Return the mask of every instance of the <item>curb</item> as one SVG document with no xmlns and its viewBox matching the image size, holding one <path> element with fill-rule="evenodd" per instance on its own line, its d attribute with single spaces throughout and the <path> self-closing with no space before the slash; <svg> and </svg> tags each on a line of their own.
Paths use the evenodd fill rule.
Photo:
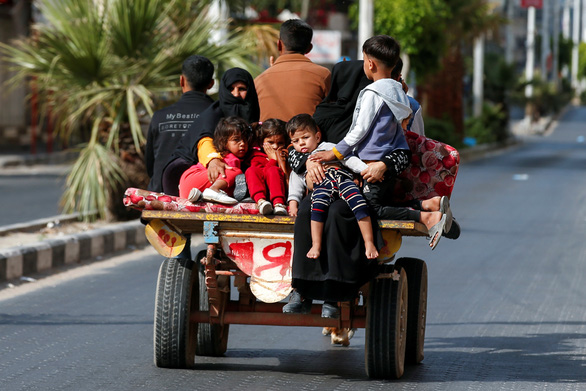
<svg viewBox="0 0 586 391">
<path fill-rule="evenodd" d="M 144 231 L 144 225 L 138 221 L 131 221 L 93 230 L 78 234 L 64 236 L 57 239 L 51 239 L 25 246 L 12 247 L 0 250 L 0 281 L 5 281 L 48 270 L 52 268 L 88 261 L 96 261 L 105 256 L 109 256 L 143 247 L 148 243 Z"/>
</svg>

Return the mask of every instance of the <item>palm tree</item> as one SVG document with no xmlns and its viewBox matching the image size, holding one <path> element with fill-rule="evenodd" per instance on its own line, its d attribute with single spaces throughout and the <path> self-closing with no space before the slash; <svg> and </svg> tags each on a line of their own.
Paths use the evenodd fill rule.
<svg viewBox="0 0 586 391">
<path fill-rule="evenodd" d="M 153 112 L 161 106 L 162 98 L 174 99 L 178 91 L 178 79 L 182 61 L 191 54 L 199 54 L 210 58 L 220 70 L 236 66 L 247 69 L 254 74 L 259 72 L 258 67 L 248 58 L 255 44 L 239 31 L 229 33 L 221 43 L 210 40 L 210 32 L 228 23 L 210 19 L 206 11 L 209 1 L 184 0 L 42 0 L 37 3 L 47 23 L 34 26 L 32 36 L 0 47 L 0 54 L 18 71 L 11 83 L 35 82 L 43 115 L 50 111 L 55 126 L 64 140 L 79 142 L 79 156 L 68 175 L 62 202 L 65 212 L 78 211 L 87 216 L 97 210 L 101 219 L 109 216 L 108 204 L 121 205 L 120 190 L 130 185 L 146 187 L 142 151 L 145 141 L 143 130 Z"/>
</svg>

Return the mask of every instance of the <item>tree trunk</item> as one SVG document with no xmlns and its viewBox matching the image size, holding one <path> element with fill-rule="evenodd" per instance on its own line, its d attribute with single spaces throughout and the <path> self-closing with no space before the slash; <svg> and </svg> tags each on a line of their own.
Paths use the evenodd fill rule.
<svg viewBox="0 0 586 391">
<path fill-rule="evenodd" d="M 423 86 L 417 88 L 421 95 L 422 105 L 427 116 L 442 120 L 447 119 L 453 123 L 456 134 L 463 139 L 463 89 L 464 65 L 460 46 L 452 48 L 442 60 L 442 69 L 435 74 L 429 76 Z"/>
<path fill-rule="evenodd" d="M 140 212 L 129 208 L 125 207 L 122 202 L 125 190 L 129 187 L 134 187 L 142 189 L 146 189 L 149 183 L 149 179 L 144 160 L 144 147 L 142 155 L 138 153 L 132 139 L 129 127 L 125 125 L 120 133 L 120 163 L 121 169 L 127 174 L 127 181 L 117 188 L 109 190 L 108 211 L 109 215 L 108 220 L 121 221 L 136 219 L 140 217 Z"/>
</svg>

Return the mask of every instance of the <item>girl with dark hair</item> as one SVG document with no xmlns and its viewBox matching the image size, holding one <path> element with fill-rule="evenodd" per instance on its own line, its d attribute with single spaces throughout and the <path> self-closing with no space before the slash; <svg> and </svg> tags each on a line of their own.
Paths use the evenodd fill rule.
<svg viewBox="0 0 586 391">
<path fill-rule="evenodd" d="M 236 176 L 242 173 L 241 166 L 243 161 L 247 155 L 250 135 L 250 128 L 246 121 L 238 117 L 234 117 L 222 118 L 215 129 L 213 142 L 217 152 L 228 165 L 225 177 L 219 177 L 213 181 L 209 181 L 207 168 L 201 163 L 196 164 L 183 173 L 180 180 L 180 197 L 189 199 L 190 201 L 195 202 L 202 198 L 207 201 L 217 202 L 225 204 L 236 204 L 237 200 L 231 197 L 233 190 Z"/>
</svg>

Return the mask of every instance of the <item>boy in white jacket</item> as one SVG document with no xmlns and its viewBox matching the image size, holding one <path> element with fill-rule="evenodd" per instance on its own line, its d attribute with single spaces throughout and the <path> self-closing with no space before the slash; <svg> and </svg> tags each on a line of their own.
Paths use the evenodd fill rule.
<svg viewBox="0 0 586 391">
<path fill-rule="evenodd" d="M 310 160 L 316 162 L 325 162 L 342 159 L 353 154 L 369 165 L 361 174 L 366 182 L 363 188 L 364 195 L 368 202 L 376 211 L 379 218 L 399 220 L 413 220 L 422 222 L 428 228 L 431 238 L 429 245 L 433 249 L 438 243 L 444 229 L 449 230 L 451 223 L 450 215 L 437 211 L 428 211 L 388 205 L 386 199 L 393 190 L 395 179 L 409 164 L 411 154 L 403 133 L 412 114 L 408 99 L 400 83 L 390 77 L 399 58 L 400 46 L 394 38 L 384 35 L 380 35 L 369 38 L 363 45 L 364 69 L 367 78 L 374 81 L 360 92 L 353 116 L 352 124 L 346 136 L 330 151 L 319 152 L 311 156 Z"/>
</svg>

